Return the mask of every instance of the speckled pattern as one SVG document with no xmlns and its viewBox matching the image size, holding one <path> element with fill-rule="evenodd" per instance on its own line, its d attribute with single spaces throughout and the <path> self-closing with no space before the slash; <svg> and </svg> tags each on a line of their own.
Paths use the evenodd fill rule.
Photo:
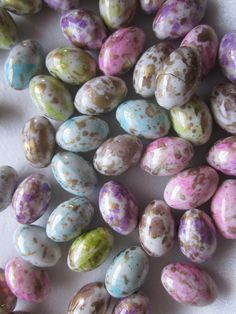
<svg viewBox="0 0 236 314">
<path fill-rule="evenodd" d="M 138 58 L 142 52 L 144 47 L 145 37 L 143 30 L 137 27 L 129 27 L 125 28 L 122 28 L 110 35 L 103 45 L 100 51 L 99 56 L 99 66 L 100 70 L 104 72 L 105 75 L 120 75 L 125 73 L 129 71 L 135 64 Z"/>
<path fill-rule="evenodd" d="M 210 165 L 219 171 L 220 171 L 225 174 L 229 175 L 236 176 L 236 136 L 231 136 L 217 141 L 211 148 L 207 155 L 207 160 Z"/>
<path fill-rule="evenodd" d="M 169 176 L 174 175 L 178 173 L 187 167 L 194 155 L 194 151 L 193 147 L 190 142 L 187 141 L 178 137 L 164 137 L 152 142 L 148 145 L 144 154 L 141 160 L 141 164 L 140 165 L 143 170 L 152 175 L 163 176 Z"/>
<path fill-rule="evenodd" d="M 83 197 L 78 197 L 67 200 L 56 207 L 51 214 L 49 218 L 46 226 L 46 230 L 48 237 L 57 242 L 65 242 L 77 237 L 82 234 L 91 222 L 94 214 L 94 209 L 92 205 L 89 200 Z"/>
<path fill-rule="evenodd" d="M 110 297 L 108 293 L 105 288 L 104 283 L 100 282 L 94 282 L 88 284 L 84 286 L 75 294 L 70 303 L 69 307 L 68 314 L 92 314 L 90 313 L 99 314 L 106 314 L 110 303 Z"/>
<path fill-rule="evenodd" d="M 61 17 L 61 27 L 63 34 L 74 46 L 85 49 L 100 49 L 107 35 L 106 30 L 101 18 L 93 12 L 88 10 L 80 9 L 76 9 L 78 10 L 73 10 L 66 13 Z"/>
<path fill-rule="evenodd" d="M 26 122 L 22 131 L 22 137 L 23 147 L 26 159 L 28 160 L 33 167 L 40 168 L 47 167 L 50 163 L 54 152 L 55 144 L 55 132 L 54 128 L 48 119 L 42 116 L 35 116 Z"/>
<path fill-rule="evenodd" d="M 168 42 L 163 42 L 155 45 L 146 50 L 136 64 L 134 69 L 133 76 L 133 83 L 135 91 L 139 94 L 144 97 L 149 97 L 155 95 L 156 83 L 156 78 L 157 74 L 161 67 L 165 58 L 173 51 L 172 45 Z"/>
<path fill-rule="evenodd" d="M 109 229 L 100 227 L 92 230 L 83 234 L 76 239 L 71 246 L 68 255 L 68 265 L 70 269 L 77 272 L 81 272 L 90 271 L 100 266 L 108 257 L 113 247 L 114 239 L 112 234 Z"/>
<path fill-rule="evenodd" d="M 219 181 L 219 177 L 217 173 L 213 168 L 206 166 L 198 166 L 200 167 L 190 168 L 178 174 L 171 179 L 166 186 L 164 193 L 164 198 L 169 206 L 178 209 L 185 210 L 198 207 L 207 202 L 214 194 L 218 186 Z"/>
<path fill-rule="evenodd" d="M 0 0 L 0 8 L 3 8 L 14 13 L 14 14 L 21 15 L 30 15 L 38 13 L 42 8 L 42 0 Z"/>
<path fill-rule="evenodd" d="M 37 303 L 41 303 L 47 298 L 50 291 L 51 285 L 50 280 L 46 271 L 42 269 L 36 267 L 24 261 L 19 257 L 15 257 L 8 262 L 5 268 L 5 275 L 7 283 L 11 291 L 20 299 L 28 302 Z"/>
<path fill-rule="evenodd" d="M 180 107 L 178 105 L 170 110 L 171 119 L 173 124 L 173 128 L 179 136 L 185 139 L 190 141 L 193 145 L 202 145 L 207 143 L 211 136 L 212 132 L 212 117 L 209 109 L 206 103 L 201 99 L 196 96 L 189 101 L 184 105 Z"/>
<path fill-rule="evenodd" d="M 68 89 L 58 80 L 50 76 L 46 75 L 38 75 L 33 78 L 30 83 L 29 88 L 31 98 L 33 102 L 38 108 L 45 116 L 54 120 L 61 121 L 67 120 L 74 112 L 74 108 L 73 104 L 72 97 Z"/>
<path fill-rule="evenodd" d="M 213 223 L 210 217 L 204 212 L 200 210 L 196 209 L 191 209 L 186 212 L 181 218 L 178 232 L 178 236 L 180 244 L 180 248 L 183 254 L 193 262 L 197 263 L 201 263 L 206 261 L 211 258 L 215 251 L 217 246 L 216 231 Z"/>
<path fill-rule="evenodd" d="M 135 292 L 142 286 L 145 280 L 149 270 L 149 262 L 147 256 L 143 250 L 138 246 L 134 246 L 122 251 L 115 257 L 107 270 L 105 280 L 106 289 L 107 289 L 110 295 L 116 298 L 120 298 L 132 295 Z"/>
<path fill-rule="evenodd" d="M 151 307 L 149 299 L 143 293 L 139 292 L 118 302 L 114 308 L 112 314 L 151 314 Z"/>
<path fill-rule="evenodd" d="M 56 139 L 59 146 L 66 150 L 74 152 L 84 152 L 91 151 L 95 149 L 103 143 L 106 139 L 109 133 L 109 126 L 105 121 L 93 116 L 77 116 L 79 117 L 74 117 L 64 122 L 59 128 L 56 135 Z"/>
<path fill-rule="evenodd" d="M 17 27 L 13 19 L 9 13 L 8 14 L 7 10 L 0 8 L 0 49 L 10 49 L 17 43 L 18 39 L 18 34 Z"/>
<path fill-rule="evenodd" d="M 47 55 L 46 62 L 46 66 L 51 75 L 69 84 L 78 85 L 82 84 L 94 77 L 96 75 L 97 63 L 95 59 L 87 52 L 79 48 L 67 46 L 68 47 L 63 47 L 54 49 Z"/>
<path fill-rule="evenodd" d="M 105 23 L 108 27 L 112 29 L 116 29 L 129 25 L 133 18 L 136 12 L 137 0 L 99 0 L 99 6 L 100 14 L 102 17 Z"/>
<path fill-rule="evenodd" d="M 95 172 L 91 164 L 82 157 L 74 153 L 68 152 L 58 152 L 53 158 L 51 163 L 52 171 L 56 180 L 60 185 L 64 189 L 70 193 L 80 196 L 86 196 L 96 191 L 97 183 L 97 177 Z"/>
<path fill-rule="evenodd" d="M 81 87 L 77 93 L 75 99 L 75 106 L 78 111 L 83 114 L 92 115 L 98 115 L 104 113 L 110 112 L 125 98 L 128 91 L 125 81 L 117 77 L 111 76 L 100 76 L 90 80 Z"/>
<path fill-rule="evenodd" d="M 214 220 L 219 230 L 223 236 L 227 239 L 236 239 L 236 180 L 228 179 L 223 182 L 215 194 L 212 200 L 211 205 L 211 211 L 213 215 Z"/>
<path fill-rule="evenodd" d="M 45 3 L 51 8 L 57 11 L 67 11 L 78 8 L 79 4 L 79 0 L 44 0 Z"/>
<path fill-rule="evenodd" d="M 98 148 L 94 156 L 94 166 L 96 170 L 104 175 L 108 176 L 112 176 L 119 175 L 123 173 L 136 164 L 140 159 L 142 153 L 143 147 L 142 143 L 136 136 L 128 135 L 120 135 L 109 139 Z"/>
<path fill-rule="evenodd" d="M 158 11 L 153 23 L 153 30 L 158 39 L 162 40 L 167 38 L 172 39 L 179 38 L 184 36 L 200 22 L 203 17 L 205 13 L 206 8 L 207 0 L 197 0 L 193 1 L 185 0 L 167 0 Z"/>
<path fill-rule="evenodd" d="M 213 88 L 210 100 L 211 102 L 211 107 L 215 121 L 217 122 L 220 127 L 230 133 L 236 134 L 236 87 L 234 84 L 230 83 L 223 83 L 217 85 Z"/>
<path fill-rule="evenodd" d="M 236 83 L 236 32 L 230 32 L 226 34 L 225 34 L 220 43 L 219 52 L 219 62 L 222 70 L 227 78 L 234 83 Z"/>
<path fill-rule="evenodd" d="M 121 234 L 125 235 L 129 234 L 136 228 L 138 221 L 138 208 L 137 201 L 131 193 L 123 184 L 113 181 L 109 181 L 104 184 L 101 189 L 99 195 L 99 208 L 101 212 L 102 216 L 105 221 L 112 229 Z"/>
<path fill-rule="evenodd" d="M 12 203 L 13 208 L 15 211 L 16 218 L 19 223 L 26 224 L 30 224 L 37 220 L 44 214 L 48 207 L 49 203 L 51 199 L 51 188 L 49 183 L 47 179 L 44 175 L 37 174 L 33 174 L 22 181 L 16 190 L 13 196 Z"/>
<path fill-rule="evenodd" d="M 9 166 L 1 166 L 0 169 L 0 212 L 4 210 L 10 205 L 12 198 L 12 196 L 14 192 L 18 182 L 18 175 L 14 168 L 13 168 Z"/>
<path fill-rule="evenodd" d="M 171 109 L 175 106 L 181 106 L 188 102 L 192 97 L 196 91 L 198 87 L 200 82 L 201 70 L 201 59 L 198 50 L 188 47 L 180 47 L 169 55 L 164 61 L 162 66 L 157 75 L 156 91 L 155 92 L 156 99 L 159 105 L 167 109 Z"/>
<path fill-rule="evenodd" d="M 116 118 L 123 129 L 128 133 L 140 137 L 148 139 L 155 139 L 167 135 L 171 126 L 169 117 L 166 111 L 153 102 L 143 99 L 138 100 L 130 100 L 123 103 L 119 106 L 116 112 Z"/>
<path fill-rule="evenodd" d="M 203 270 L 194 265 L 185 263 L 177 263 L 175 264 L 170 264 L 165 267 L 162 272 L 161 280 L 164 287 L 173 299 L 179 303 L 186 305 L 201 306 L 205 306 L 213 303 L 217 296 L 217 288 L 215 283 L 211 276 Z"/>
<path fill-rule="evenodd" d="M 161 6 L 166 0 L 140 0 L 140 4 L 142 9 L 147 13 L 149 14 L 153 14 L 156 13 Z"/>
<path fill-rule="evenodd" d="M 14 310 L 15 307 L 17 302 L 17 298 L 16 297 L 11 291 L 8 287 L 6 281 L 4 273 L 4 270 L 0 268 L 0 313 L 2 314 L 6 314 Z"/>
<path fill-rule="evenodd" d="M 183 40 L 181 44 L 181 46 L 185 46 L 192 47 L 198 49 L 202 60 L 202 77 L 206 77 L 213 68 L 214 68 L 218 51 L 218 46 L 219 44 L 217 35 L 215 31 L 211 26 L 207 25 L 200 25 L 198 26 L 197 26 L 189 32 Z"/>
<path fill-rule="evenodd" d="M 142 246 L 148 255 L 155 257 L 159 257 L 164 255 L 169 252 L 172 248 L 174 244 L 175 240 L 176 228 L 174 217 L 171 212 L 171 210 L 167 204 L 163 201 L 158 200 L 154 200 L 149 203 L 145 209 L 142 216 L 139 226 L 139 236 L 140 242 Z"/>
</svg>

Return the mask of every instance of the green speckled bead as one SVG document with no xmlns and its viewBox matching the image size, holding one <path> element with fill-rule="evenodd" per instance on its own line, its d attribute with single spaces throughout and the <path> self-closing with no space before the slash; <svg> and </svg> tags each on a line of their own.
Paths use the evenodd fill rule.
<svg viewBox="0 0 236 314">
<path fill-rule="evenodd" d="M 64 85 L 58 80 L 50 76 L 44 75 L 38 75 L 33 78 L 30 83 L 29 87 L 31 98 L 34 103 L 46 117 L 59 121 L 64 121 L 68 119 L 73 113 L 74 109 L 72 98 L 70 93 Z"/>
<path fill-rule="evenodd" d="M 68 258 L 68 265 L 71 270 L 78 272 L 90 271 L 98 267 L 106 260 L 112 249 L 113 243 L 114 241 L 113 236 L 110 231 L 106 228 L 102 228 L 100 227 L 85 233 L 76 239 L 73 243 L 69 251 Z"/>
<path fill-rule="evenodd" d="M 21 15 L 34 14 L 40 11 L 42 7 L 42 0 L 0 0 L 0 7 L 3 8 L 4 8 L 16 14 Z"/>
<path fill-rule="evenodd" d="M 0 8 L 0 49 L 10 49 L 13 45 L 17 43 L 18 37 L 17 31 L 17 27 L 13 19 L 9 13 L 4 9 Z"/>
</svg>

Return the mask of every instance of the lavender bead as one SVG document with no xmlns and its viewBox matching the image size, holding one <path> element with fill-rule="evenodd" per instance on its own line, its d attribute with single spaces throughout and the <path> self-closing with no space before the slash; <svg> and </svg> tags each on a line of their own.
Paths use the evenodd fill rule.
<svg viewBox="0 0 236 314">
<path fill-rule="evenodd" d="M 236 32 L 230 32 L 226 34 L 225 35 L 221 41 L 219 51 L 219 60 L 221 68 L 227 78 L 234 83 L 236 83 Z"/>
<path fill-rule="evenodd" d="M 45 3 L 51 8 L 57 11 L 67 11 L 78 8 L 79 4 L 79 0 L 44 0 Z"/>
</svg>

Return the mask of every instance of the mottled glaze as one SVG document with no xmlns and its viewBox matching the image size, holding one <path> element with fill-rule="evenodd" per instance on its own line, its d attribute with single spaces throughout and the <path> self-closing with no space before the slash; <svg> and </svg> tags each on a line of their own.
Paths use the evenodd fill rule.
<svg viewBox="0 0 236 314">
<path fill-rule="evenodd" d="M 199 52 L 195 49 L 190 47 L 180 47 L 169 55 L 164 61 L 162 66 L 157 75 L 156 91 L 155 92 L 156 99 L 159 105 L 167 109 L 171 109 L 175 106 L 181 106 L 188 102 L 192 97 L 195 93 L 198 87 L 200 82 L 201 70 L 201 61 Z"/>
<path fill-rule="evenodd" d="M 208 153 L 206 158 L 209 164 L 216 169 L 221 172 L 228 175 L 236 176 L 236 136 L 231 136 L 217 141 L 211 148 Z"/>
<path fill-rule="evenodd" d="M 7 285 L 4 273 L 4 270 L 0 268 L 0 313 L 3 314 L 7 314 L 11 311 L 13 311 L 15 307 L 17 302 L 17 298 L 16 297 L 11 291 L 8 287 L 8 285 Z"/>
<path fill-rule="evenodd" d="M 207 0 L 197 0 L 193 1 L 185 0 L 167 0 L 158 11 L 153 23 L 153 30 L 157 38 L 162 40 L 167 38 L 172 39 L 179 38 L 184 36 L 200 22 L 203 17 L 205 13 L 206 8 Z"/>
<path fill-rule="evenodd" d="M 211 26 L 207 25 L 198 25 L 187 34 L 183 40 L 181 44 L 181 46 L 193 47 L 194 48 L 198 49 L 199 52 L 201 57 L 202 62 L 202 76 L 203 78 L 207 76 L 212 69 L 214 68 L 218 51 L 218 46 L 219 44 L 217 35 L 215 31 Z"/>
<path fill-rule="evenodd" d="M 59 128 L 56 135 L 56 139 L 59 146 L 66 150 L 73 152 L 85 152 L 90 151 L 95 149 L 103 143 L 106 139 L 109 133 L 109 126 L 105 121 L 93 116 L 77 116 L 79 117 L 74 117 L 64 122 Z"/>
<path fill-rule="evenodd" d="M 217 245 L 216 231 L 213 223 L 211 218 L 206 213 L 201 210 L 195 209 L 191 209 L 184 213 L 180 220 L 179 228 L 178 233 L 178 237 L 180 244 L 180 248 L 183 254 L 189 259 L 193 262 L 197 263 L 201 263 L 206 261 L 211 258 L 214 253 L 216 249 Z"/>
<path fill-rule="evenodd" d="M 172 248 L 174 244 L 176 231 L 175 232 L 176 227 L 174 218 L 168 205 L 163 201 L 158 200 L 154 200 L 148 204 L 143 213 L 139 226 L 139 236 L 140 242 L 142 246 L 148 255 L 156 257 L 162 256 L 169 252 Z"/>
<path fill-rule="evenodd" d="M 127 133 L 141 137 L 147 139 L 155 139 L 164 136 L 169 132 L 170 126 L 170 120 L 168 115 L 166 111 L 153 102 L 142 99 L 138 100 L 130 100 L 123 103 L 119 106 L 116 112 L 116 118 L 121 126 Z"/>
<path fill-rule="evenodd" d="M 149 14 L 153 14 L 157 12 L 161 6 L 166 0 L 140 0 L 140 4 L 142 9 L 143 10 L 147 13 Z"/>
<path fill-rule="evenodd" d="M 125 298 L 117 303 L 114 308 L 112 314 L 151 314 L 151 306 L 149 298 L 142 293 L 140 292 Z"/>
<path fill-rule="evenodd" d="M 178 105 L 170 110 L 170 113 L 173 126 L 174 129 L 179 136 L 185 139 L 190 141 L 193 145 L 202 145 L 208 142 L 211 136 L 212 132 L 212 117 L 209 109 L 207 105 L 203 100 L 196 96 L 189 101 L 184 105 L 180 107 Z"/>
<path fill-rule="evenodd" d="M 109 112 L 113 110 L 124 99 L 128 91 L 125 81 L 117 77 L 111 76 L 101 76 L 94 78 L 84 84 L 79 90 L 76 95 L 75 100 L 75 106 L 78 111 L 83 114 L 92 115 L 97 115 Z"/>
<path fill-rule="evenodd" d="M 217 294 L 217 288 L 215 282 L 209 274 L 203 270 L 192 264 L 182 263 L 178 263 L 174 264 L 170 264 L 165 267 L 162 272 L 161 279 L 163 285 L 165 289 L 173 299 L 179 303 L 186 305 L 199 306 L 205 306 L 210 304 L 214 302 L 216 298 Z"/>
<path fill-rule="evenodd" d="M 149 267 L 149 262 L 147 256 L 143 250 L 138 246 L 134 246 L 122 251 L 115 257 L 110 265 L 107 270 L 105 278 L 105 282 L 106 288 L 110 295 L 116 298 L 121 298 L 132 295 L 135 292 L 142 286 L 145 280 L 148 273 Z"/>
<path fill-rule="evenodd" d="M 50 163 L 54 152 L 55 146 L 55 132 L 54 128 L 48 119 L 42 116 L 35 116 L 26 122 L 23 128 L 22 133 L 22 138 L 24 153 L 26 158 L 30 163 L 33 167 L 40 168 L 47 167 Z"/>
<path fill-rule="evenodd" d="M 142 143 L 136 136 L 128 135 L 120 135 L 109 139 L 98 148 L 94 156 L 94 166 L 96 170 L 104 175 L 108 176 L 112 176 L 119 175 L 123 173 L 136 164 L 140 159 L 142 153 L 143 147 Z"/>
<path fill-rule="evenodd" d="M 155 45 L 146 50 L 136 64 L 134 69 L 133 76 L 133 83 L 135 91 L 139 94 L 144 97 L 149 97 L 155 95 L 156 83 L 156 77 L 159 70 L 160 70 L 164 60 L 173 50 L 172 45 L 168 42 L 163 42 Z"/>
<path fill-rule="evenodd" d="M 223 83 L 215 86 L 212 91 L 210 100 L 211 102 L 211 107 L 215 121 L 217 122 L 220 127 L 230 133 L 236 134 L 236 87 L 234 84 L 230 83 Z"/>
<path fill-rule="evenodd" d="M 51 75 L 69 84 L 78 85 L 82 84 L 94 77 L 96 75 L 97 63 L 95 59 L 87 52 L 79 48 L 67 46 L 65 47 L 57 48 L 53 50 L 47 55 L 46 60 L 46 66 Z"/>
<path fill-rule="evenodd" d="M 216 171 L 212 168 L 208 166 L 198 166 L 200 167 L 190 168 L 178 174 L 171 179 L 166 186 L 164 193 L 164 198 L 169 206 L 178 209 L 185 210 L 198 207 L 207 202 L 214 194 L 218 186 L 219 181 L 219 177 Z"/>
<path fill-rule="evenodd" d="M 38 13 L 42 8 L 42 0 L 0 0 L 0 8 L 3 8 L 14 13 L 14 14 L 21 15 L 30 15 Z"/>
<path fill-rule="evenodd" d="M 77 237 L 82 234 L 91 222 L 93 217 L 94 209 L 92 205 L 89 200 L 83 197 L 78 197 L 67 200 L 56 207 L 51 214 L 48 220 L 46 227 L 47 236 L 54 241 L 59 242 L 65 242 Z"/>
<path fill-rule="evenodd" d="M 7 10 L 0 8 L 0 49 L 9 49 L 15 45 L 17 43 L 18 39 L 18 34 L 17 27 L 13 19 Z"/>
<path fill-rule="evenodd" d="M 19 223 L 26 224 L 30 224 L 37 220 L 44 214 L 48 207 L 49 203 L 51 199 L 51 188 L 49 183 L 47 179 L 44 175 L 37 174 L 33 174 L 22 181 L 16 190 L 13 196 L 12 203 L 13 208 L 15 211 L 16 218 Z"/>
<path fill-rule="evenodd" d="M 29 89 L 31 98 L 33 102 L 38 108 L 45 116 L 54 120 L 61 121 L 67 120 L 74 112 L 74 108 L 72 98 L 70 93 L 68 89 L 58 80 L 50 76 L 46 75 L 38 75 L 33 78 L 30 82 Z"/>
<path fill-rule="evenodd" d="M 79 4 L 79 0 L 44 0 L 45 3 L 51 8 L 57 11 L 62 12 L 72 10 L 78 8 Z"/>
<path fill-rule="evenodd" d="M 225 34 L 220 43 L 219 52 L 219 62 L 222 70 L 225 75 L 229 80 L 235 84 L 236 82 L 236 32 L 234 31 L 235 32 L 230 32 L 226 34 Z"/>
<path fill-rule="evenodd" d="M 53 174 L 55 178 L 62 188 L 71 193 L 75 195 L 82 196 L 86 196 L 90 194 L 96 190 L 97 182 L 97 177 L 95 172 L 90 163 L 86 160 L 80 156 L 74 153 L 68 152 L 58 152 L 53 158 L 51 164 Z"/>
<path fill-rule="evenodd" d="M 67 260 L 69 268 L 73 271 L 79 272 L 83 272 L 90 271 L 100 266 L 108 257 L 113 247 L 114 240 L 111 232 L 106 228 L 100 228 L 92 229 L 92 230 L 83 234 L 76 239 L 71 246 L 69 251 Z"/>
<path fill-rule="evenodd" d="M 13 194 L 17 185 L 18 179 L 18 175 L 14 168 L 13 168 L 9 166 L 1 166 L 0 169 L 0 211 L 2 211 L 6 209 L 10 204 L 12 199 Z"/>
<path fill-rule="evenodd" d="M 137 0 L 99 0 L 99 6 L 100 14 L 102 17 L 105 23 L 109 28 L 114 29 L 118 29 L 125 26 L 129 25 L 133 18 L 136 12 Z"/>
<path fill-rule="evenodd" d="M 77 9 L 78 10 L 73 10 L 66 13 L 61 17 L 61 21 L 60 23 L 63 34 L 73 45 L 79 48 L 88 49 L 100 49 L 106 37 L 106 30 L 101 18 L 93 12 L 89 10 Z"/>
<path fill-rule="evenodd" d="M 145 37 L 143 30 L 137 27 L 129 27 L 125 28 L 121 28 L 108 37 L 102 47 L 100 51 L 99 58 L 99 67 L 102 72 L 106 75 L 120 75 L 125 73 L 129 71 L 135 64 L 139 56 L 142 52 L 144 47 Z"/>
<path fill-rule="evenodd" d="M 129 234 L 136 228 L 138 221 L 138 206 L 136 200 L 132 194 L 123 184 L 113 181 L 109 181 L 104 184 L 101 189 L 99 195 L 99 208 L 103 218 L 108 225 L 114 230 L 119 233 L 125 235 Z"/>
<path fill-rule="evenodd" d="M 211 206 L 211 211 L 213 215 L 214 221 L 222 235 L 227 239 L 236 239 L 236 180 L 228 179 L 222 183 L 212 199 Z"/>
<path fill-rule="evenodd" d="M 150 143 L 147 147 L 145 152 L 141 160 L 140 166 L 143 170 L 152 175 L 163 176 L 169 176 L 174 175 L 178 173 L 187 167 L 194 155 L 194 151 L 193 147 L 190 142 L 178 137 L 164 137 Z"/>
<path fill-rule="evenodd" d="M 47 237 L 45 228 L 39 226 L 33 225 L 28 226 L 22 226 L 17 229 L 16 230 L 13 237 L 13 241 L 15 248 L 17 252 L 21 257 L 21 258 L 35 266 L 40 267 L 50 267 L 55 266 L 61 257 L 62 253 L 59 245 Z"/>
<path fill-rule="evenodd" d="M 5 275 L 7 283 L 11 291 L 20 299 L 29 302 L 36 303 L 40 303 L 44 301 L 48 296 L 51 287 L 51 283 L 47 273 L 45 270 L 36 267 L 23 260 L 19 257 L 15 257 L 9 261 L 6 265 L 5 270 Z"/>
<path fill-rule="evenodd" d="M 86 285 L 81 288 L 73 297 L 70 303 L 68 311 L 68 314 L 88 314 L 92 313 L 97 314 L 106 314 L 110 303 L 110 297 L 107 291 L 106 291 L 104 283 L 100 282 L 94 282 Z"/>
</svg>

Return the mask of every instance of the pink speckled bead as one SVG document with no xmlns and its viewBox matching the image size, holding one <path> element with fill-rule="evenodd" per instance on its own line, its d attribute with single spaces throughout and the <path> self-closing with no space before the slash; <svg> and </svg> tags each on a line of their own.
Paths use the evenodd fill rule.
<svg viewBox="0 0 236 314">
<path fill-rule="evenodd" d="M 16 297 L 11 291 L 8 287 L 6 281 L 4 273 L 4 270 L 0 268 L 0 313 L 3 314 L 9 313 L 9 312 L 14 310 L 15 307 L 17 302 L 17 298 Z"/>
<path fill-rule="evenodd" d="M 223 182 L 221 186 L 220 186 L 212 200 L 211 205 L 211 209 L 213 216 L 215 222 L 219 230 L 225 238 L 230 239 L 236 239 L 236 180 L 229 179 Z"/>
<path fill-rule="evenodd" d="M 201 306 L 205 306 L 213 303 L 216 298 L 217 294 L 217 288 L 215 282 L 209 274 L 203 270 L 194 265 L 189 264 L 185 263 L 177 263 L 168 265 L 162 270 L 161 280 L 164 287 L 171 297 L 178 302 L 185 305 Z"/>
</svg>

